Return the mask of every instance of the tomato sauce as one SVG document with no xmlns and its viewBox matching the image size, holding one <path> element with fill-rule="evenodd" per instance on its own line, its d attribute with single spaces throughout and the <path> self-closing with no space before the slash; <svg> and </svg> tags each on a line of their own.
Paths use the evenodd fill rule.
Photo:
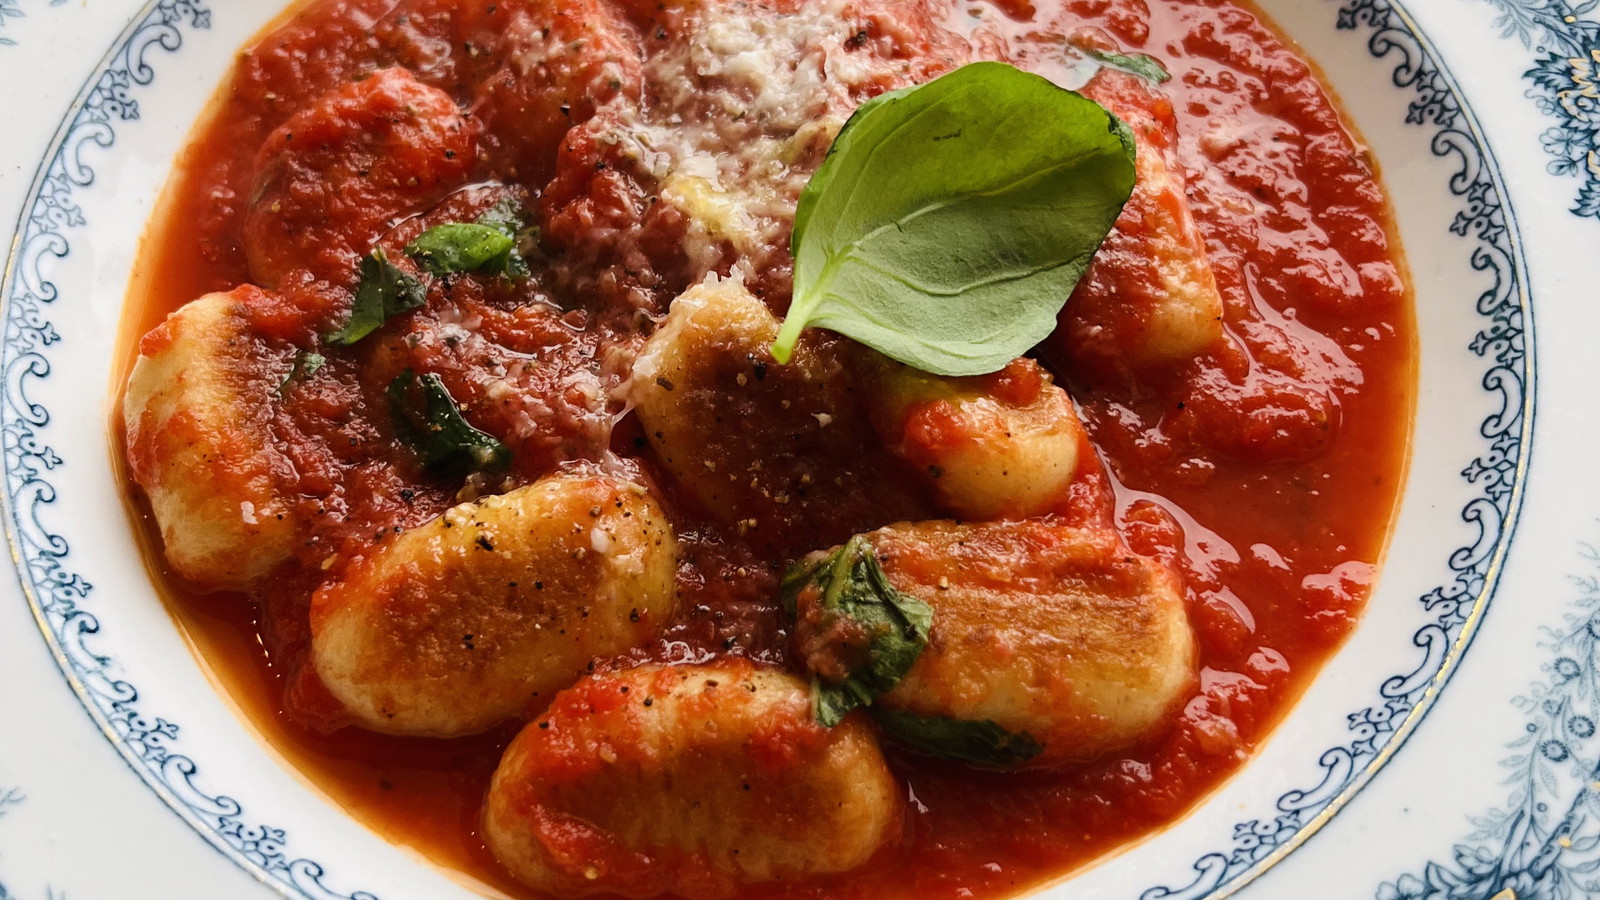
<svg viewBox="0 0 1600 900">
<path fill-rule="evenodd" d="M 1167 732 L 1133 752 L 1057 773 L 993 774 L 889 750 L 912 799 L 903 841 L 848 875 L 750 890 L 750 896 L 795 898 L 1002 897 L 1055 877 L 1173 821 L 1239 768 L 1354 625 L 1376 574 L 1400 488 L 1415 394 L 1415 337 L 1402 260 L 1374 167 L 1308 63 L 1240 0 L 986 0 L 976 3 L 850 3 L 863 50 L 906 61 L 900 78 L 924 81 L 972 54 L 1070 80 L 1069 38 L 1158 56 L 1175 76 L 1158 90 L 1170 103 L 1190 206 L 1216 273 L 1228 339 L 1220 349 L 1157 371 L 1133 369 L 1060 331 L 1036 354 L 1072 392 L 1097 452 L 1062 515 L 1114 523 L 1135 551 L 1167 561 L 1183 574 L 1201 658 L 1200 688 Z M 541 38 L 572 51 L 549 54 L 541 85 L 513 84 L 495 62 L 515 6 L 423 0 L 319 0 L 302 5 L 239 58 L 237 70 L 185 153 L 145 245 L 125 328 L 130 361 L 142 336 L 184 302 L 274 273 L 275 289 L 251 309 L 254 329 L 277 340 L 305 342 L 338 326 L 350 300 L 339 246 L 316 245 L 314 264 L 274 268 L 251 260 L 265 243 L 250 225 L 263 145 L 297 115 L 308 117 L 299 141 L 323 127 L 358 127 L 373 155 L 334 199 L 305 172 L 286 173 L 292 196 L 339 202 L 350 247 L 399 246 L 435 222 L 464 220 L 509 195 L 537 210 L 544 254 L 527 280 L 490 286 L 467 280 L 431 292 L 427 308 L 382 330 L 367 349 L 335 356 L 275 413 L 308 518 L 322 522 L 277 590 L 254 597 L 199 593 L 169 571 L 137 486 L 127 488 L 172 612 L 217 680 L 268 742 L 337 802 L 382 835 L 515 896 L 528 896 L 487 852 L 477 830 L 486 783 L 517 724 L 466 740 L 397 739 L 343 727 L 304 669 L 306 596 L 317 581 L 371 550 L 391 527 L 415 527 L 464 495 L 407 460 L 384 410 L 383 385 L 405 367 L 438 373 L 479 428 L 507 437 L 517 457 L 511 479 L 531 480 L 569 461 L 613 454 L 665 485 L 638 425 L 606 397 L 657 316 L 708 268 L 728 271 L 728 248 L 694 254 L 690 221 L 609 145 L 567 130 L 640 83 L 629 70 L 655 37 L 656 4 L 601 0 L 560 3 Z M 682 613 L 661 640 L 633 656 L 672 662 L 730 654 L 792 667 L 786 622 L 774 596 L 787 555 L 735 529 L 720 528 L 663 487 L 680 538 Z M 392 67 L 470 110 L 450 133 L 417 139 L 403 119 L 422 100 L 399 104 L 381 121 L 303 113 L 322 96 Z M 890 476 L 865 488 L 868 506 L 933 518 L 929 498 Z M 790 280 L 784 232 L 751 289 L 781 313 Z M 995 394 L 1024 405 L 1041 389 L 1036 369 L 1016 364 L 988 379 Z M 936 403 L 914 412 L 912 430 L 931 445 L 951 437 Z M 425 214 L 373 219 L 386 200 L 364 191 L 406 190 Z M 435 139 L 458 158 L 407 159 L 406 148 Z M 482 377 L 487 372 L 538 405 L 509 402 Z M 469 482 L 466 496 L 504 486 Z"/>
</svg>

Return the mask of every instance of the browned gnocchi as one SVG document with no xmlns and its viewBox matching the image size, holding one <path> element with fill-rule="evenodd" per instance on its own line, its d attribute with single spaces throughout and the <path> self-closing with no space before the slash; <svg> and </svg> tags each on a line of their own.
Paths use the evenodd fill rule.
<svg viewBox="0 0 1600 900">
<path fill-rule="evenodd" d="M 270 399 L 293 364 L 293 349 L 255 335 L 248 327 L 244 306 L 262 293 L 248 285 L 232 292 L 208 294 L 183 306 L 144 339 L 123 400 L 129 463 L 135 479 L 144 487 L 171 566 L 189 581 L 211 589 L 243 589 L 291 558 L 300 535 L 291 497 L 282 496 L 276 486 L 289 463 L 275 448 L 270 431 Z"/>
<path fill-rule="evenodd" d="M 780 325 L 770 310 L 737 280 L 709 279 L 674 298 L 669 314 L 635 363 L 629 394 L 650 444 L 678 487 L 709 515 L 784 556 L 795 556 L 885 521 L 926 516 L 934 509 L 914 477 L 891 457 L 873 431 L 857 371 L 838 339 L 809 338 L 789 365 L 776 364 L 769 349 Z"/>
<path fill-rule="evenodd" d="M 922 750 L 998 766 L 1057 767 L 1127 749 L 1166 726 L 1174 709 L 1191 697 L 1196 681 L 1196 649 L 1178 576 L 1158 562 L 1132 554 L 1115 533 L 1032 522 L 984 524 L 932 522 L 891 526 L 865 538 L 888 583 L 872 586 L 879 595 L 896 590 L 927 606 L 932 620 L 925 647 L 895 685 L 875 701 L 874 709 L 892 711 L 884 724 Z M 826 681 L 842 682 L 860 670 L 862 621 L 824 605 L 828 598 L 816 589 L 796 592 L 796 641 L 814 674 Z M 961 751 L 962 724 L 990 729 L 998 743 L 1024 742 L 1029 750 L 986 758 Z"/>
<path fill-rule="evenodd" d="M 484 824 L 488 844 L 500 860 L 527 885 L 562 898 L 609 892 L 637 898 L 669 893 L 696 900 L 729 896 L 742 886 L 844 871 L 858 866 L 895 838 L 903 812 L 903 794 L 884 761 L 871 727 L 858 716 L 828 730 L 814 721 L 805 683 L 790 675 L 732 660 L 705 665 L 643 666 L 616 673 L 591 675 L 560 695 L 508 748 L 490 786 Z"/>
<path fill-rule="evenodd" d="M 393 538 L 314 595 L 311 609 L 312 659 L 318 676 L 359 725 L 382 733 L 444 737 L 473 734 L 541 705 L 584 672 L 591 659 L 618 655 L 655 637 L 675 611 L 675 540 L 671 526 L 641 485 L 602 475 L 562 475 L 448 510 L 437 519 Z"/>
</svg>

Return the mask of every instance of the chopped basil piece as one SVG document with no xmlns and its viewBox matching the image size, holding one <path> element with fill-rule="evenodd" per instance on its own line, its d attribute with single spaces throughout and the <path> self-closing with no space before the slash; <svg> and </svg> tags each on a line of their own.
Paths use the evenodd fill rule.
<svg viewBox="0 0 1600 900">
<path fill-rule="evenodd" d="M 1003 63 L 968 64 L 934 81 L 869 100 L 847 122 L 798 201 L 791 244 L 795 261 L 793 301 L 772 352 L 780 362 L 787 362 L 804 327 L 823 327 L 846 335 L 912 367 L 940 375 L 975 375 L 996 371 L 1049 335 L 1063 306 L 1134 188 L 1134 140 L 1126 124 L 1087 98 Z"/>
<path fill-rule="evenodd" d="M 890 737 L 921 753 L 939 758 L 963 761 L 983 768 L 1006 769 L 1014 768 L 1035 758 L 1044 750 L 1043 745 L 1027 732 L 1014 733 L 989 720 L 972 721 L 941 717 L 922 716 L 898 710 L 876 708 L 873 712 L 874 717 Z"/>
<path fill-rule="evenodd" d="M 869 540 L 857 535 L 831 556 L 805 561 L 791 568 L 782 581 L 781 596 L 786 609 L 796 618 L 798 632 L 817 638 L 834 664 L 826 675 L 813 671 L 811 693 L 814 717 L 823 725 L 832 728 L 856 707 L 867 706 L 898 683 L 926 647 L 934 613 L 927 604 L 890 586 Z"/>
<path fill-rule="evenodd" d="M 516 236 L 524 226 L 518 202 L 513 197 L 505 197 L 483 213 L 476 220 L 477 224 L 494 228 L 510 236 Z"/>
<path fill-rule="evenodd" d="M 482 272 L 513 277 L 529 276 L 529 269 L 518 248 L 523 225 L 516 200 L 506 198 L 480 215 L 474 223 L 449 223 L 429 229 L 406 247 L 405 252 L 432 274 L 439 275 L 472 272 Z"/>
<path fill-rule="evenodd" d="M 519 202 L 507 196 L 476 219 L 477 224 L 498 229 L 513 239 L 513 244 L 505 253 L 485 265 L 483 271 L 515 278 L 527 278 L 531 273 L 523 254 L 523 248 L 537 242 L 539 231 L 536 227 L 525 228 Z"/>
<path fill-rule="evenodd" d="M 1102 66 L 1129 73 L 1159 84 L 1171 79 L 1171 74 L 1160 61 L 1146 54 L 1105 51 L 1090 46 L 1074 45 L 1074 48 Z"/>
<path fill-rule="evenodd" d="M 492 262 L 506 259 L 515 248 L 515 238 L 499 229 L 483 224 L 450 223 L 433 227 L 406 246 L 405 251 L 430 273 L 439 275 L 477 271 Z"/>
<path fill-rule="evenodd" d="M 512 456 L 510 449 L 494 437 L 471 426 L 462 416 L 459 407 L 437 375 L 428 373 L 419 378 L 409 369 L 391 382 L 387 390 L 392 416 L 401 435 L 412 444 L 428 468 L 452 474 L 505 469 L 510 464 Z"/>
<path fill-rule="evenodd" d="M 309 351 L 302 351 L 296 355 L 290 370 L 284 377 L 279 386 L 279 392 L 282 393 L 291 383 L 303 381 L 307 379 L 326 364 L 326 358 L 320 354 Z"/>
<path fill-rule="evenodd" d="M 337 332 L 324 336 L 324 342 L 336 346 L 350 346 L 374 332 L 391 317 L 423 306 L 426 299 L 426 289 L 420 281 L 391 264 L 381 249 L 376 249 L 361 260 L 360 267 L 360 281 L 354 300 L 350 320 Z"/>
</svg>

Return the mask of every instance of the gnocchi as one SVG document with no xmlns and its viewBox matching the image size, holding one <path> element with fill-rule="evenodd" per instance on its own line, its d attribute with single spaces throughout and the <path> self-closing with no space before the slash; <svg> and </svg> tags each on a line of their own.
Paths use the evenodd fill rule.
<svg viewBox="0 0 1600 900">
<path fill-rule="evenodd" d="M 1042 745 L 1026 765 L 1043 768 L 1090 760 L 1131 747 L 1169 723 L 1172 712 L 1192 695 L 1196 681 L 1196 649 L 1179 578 L 1161 563 L 1132 554 L 1114 532 L 1063 527 L 1033 520 L 1025 523 L 967 524 L 932 522 L 891 526 L 868 537 L 890 585 L 932 608 L 932 626 L 927 645 L 898 684 L 875 701 L 875 706 L 935 719 L 992 724 Z M 804 605 L 818 598 L 802 592 L 795 642 L 805 648 L 813 669 L 828 675 L 828 661 L 850 652 L 851 630 L 833 627 L 834 618 L 814 616 Z"/>
<path fill-rule="evenodd" d="M 1026 518 L 1046 513 L 1058 505 L 1076 473 L 1087 439 L 1068 395 L 1032 360 L 1020 359 L 997 376 L 953 378 L 924 373 L 867 353 L 869 400 L 874 422 L 891 451 L 911 464 L 931 484 L 944 510 L 967 519 L 986 521 L 1001 518 Z"/>
<path fill-rule="evenodd" d="M 419 81 L 404 69 L 387 69 L 334 90 L 278 128 L 261 148 L 250 203 L 242 219 L 243 245 L 253 277 L 264 286 L 276 286 L 294 269 L 308 270 L 314 278 L 344 283 L 355 262 L 401 217 L 422 212 L 467 177 L 477 156 L 475 132 L 449 95 Z M 346 188 L 353 181 L 361 182 L 365 190 L 358 195 Z"/>
<path fill-rule="evenodd" d="M 827 730 L 813 720 L 805 683 L 790 675 L 735 660 L 706 665 L 642 666 L 622 672 L 590 676 L 564 693 L 509 746 L 490 786 L 484 825 L 489 848 L 522 882 L 560 898 L 608 892 L 638 898 L 670 893 L 694 900 L 728 897 L 740 887 L 852 869 L 894 840 L 903 814 L 902 792 L 887 767 L 870 726 L 859 716 Z"/>
<path fill-rule="evenodd" d="M 651 446 L 678 486 L 711 516 L 783 554 L 797 554 L 887 520 L 925 517 L 931 508 L 910 473 L 902 473 L 874 435 L 853 369 L 837 341 L 807 340 L 789 366 L 775 363 L 769 349 L 779 327 L 776 317 L 737 280 L 712 278 L 693 287 L 675 299 L 670 313 L 636 360 L 629 394 Z"/>
<path fill-rule="evenodd" d="M 245 309 L 263 293 L 249 286 L 226 293 L 209 294 L 182 307 L 143 339 L 122 401 L 129 463 L 134 478 L 144 487 L 171 566 L 187 580 L 209 589 L 244 589 L 292 558 L 300 534 L 292 498 L 279 492 L 279 478 L 290 463 L 275 449 L 268 400 L 293 366 L 293 349 L 252 334 Z"/>
<path fill-rule="evenodd" d="M 1223 339 L 1223 303 L 1206 244 L 1191 211 L 1184 170 L 1176 155 L 1176 125 L 1171 102 L 1147 90 L 1135 76 L 1103 71 L 1085 91 L 1125 120 L 1134 131 L 1139 145 L 1135 191 L 1061 316 L 1067 351 L 1111 370 L 1146 370 L 1173 366 L 1215 349 Z"/>
<path fill-rule="evenodd" d="M 538 706 L 583 673 L 591 659 L 616 655 L 653 639 L 674 612 L 675 537 L 657 505 L 638 484 L 603 475 L 557 475 L 504 494 L 457 506 L 425 525 L 396 536 L 314 595 L 311 607 L 312 658 L 317 674 L 354 720 L 368 729 L 390 734 L 442 737 L 477 733 Z"/>
</svg>

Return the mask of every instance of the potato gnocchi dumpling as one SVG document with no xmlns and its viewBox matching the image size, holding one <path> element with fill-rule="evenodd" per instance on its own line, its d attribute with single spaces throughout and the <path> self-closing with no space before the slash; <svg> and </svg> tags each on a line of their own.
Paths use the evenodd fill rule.
<svg viewBox="0 0 1600 900">
<path fill-rule="evenodd" d="M 1058 505 L 1075 475 L 1087 439 L 1069 397 L 1035 361 L 1021 358 L 997 375 L 965 378 L 945 377 L 919 371 L 874 354 L 863 354 L 868 371 L 867 395 L 874 422 L 891 451 L 908 462 L 930 482 L 944 510 L 967 519 L 1027 518 L 1045 513 Z"/>
<path fill-rule="evenodd" d="M 556 475 L 505 494 L 458 506 L 425 525 L 394 537 L 312 596 L 312 661 L 321 680 L 361 726 L 382 733 L 440 737 L 475 734 L 544 702 L 583 673 L 592 659 L 617 655 L 654 639 L 674 611 L 675 537 L 660 509 L 640 485 L 606 476 Z"/>
<path fill-rule="evenodd" d="M 131 475 L 146 493 L 171 566 L 185 578 L 206 589 L 243 589 L 291 558 L 299 534 L 291 499 L 280 495 L 276 486 L 289 463 L 274 447 L 269 399 L 293 364 L 293 348 L 273 344 L 249 332 L 244 306 L 263 294 L 249 285 L 230 292 L 209 294 L 180 308 L 140 342 L 140 354 L 130 374 L 123 407 Z"/>
<path fill-rule="evenodd" d="M 1187 194 L 1187 178 L 1177 155 L 1177 126 L 1171 101 L 1146 89 L 1137 76 L 1103 71 L 1084 91 L 1123 119 L 1133 131 L 1138 143 L 1134 192 L 1063 312 L 1061 333 L 1070 353 L 1109 368 L 1135 371 L 1181 364 L 1216 347 L 1223 340 L 1223 304 L 1205 240 L 1196 223 Z"/>
<path fill-rule="evenodd" d="M 891 521 L 927 517 L 932 511 L 913 475 L 902 471 L 874 435 L 858 380 L 838 339 L 809 335 L 788 365 L 778 365 L 769 352 L 780 325 L 772 313 L 737 280 L 710 278 L 676 297 L 665 321 L 647 343 L 635 365 L 630 395 L 649 441 L 667 471 L 697 506 L 766 549 L 792 556 Z"/>
<path fill-rule="evenodd" d="M 453 9 L 448 14 L 459 20 L 457 39 L 477 44 L 503 42 L 500 65 L 476 86 L 472 106 L 489 131 L 511 150 L 516 171 L 530 177 L 548 177 L 560 154 L 557 148 L 572 128 L 593 116 L 596 109 L 617 96 L 637 97 L 642 91 L 641 59 L 629 46 L 630 26 L 616 5 L 598 0 L 526 0 L 514 3 L 485 4 Z"/>
<path fill-rule="evenodd" d="M 921 716 L 997 725 L 1014 735 L 1026 735 L 1043 747 L 1026 765 L 1042 768 L 1089 760 L 1131 746 L 1168 724 L 1172 711 L 1191 696 L 1196 678 L 1195 645 L 1178 576 L 1160 563 L 1131 553 L 1114 532 L 1071 528 L 1033 521 L 976 525 L 936 522 L 892 526 L 868 536 L 890 586 L 930 605 L 934 614 L 928 644 L 896 687 L 875 700 L 875 706 Z M 808 616 L 803 608 L 797 622 L 797 644 L 814 648 L 830 640 L 850 640 L 848 630 L 835 636 L 807 634 Z"/>
<path fill-rule="evenodd" d="M 524 883 L 561 898 L 606 892 L 641 898 L 669 892 L 694 900 L 727 896 L 741 886 L 842 871 L 857 867 L 896 836 L 903 811 L 902 791 L 889 772 L 870 726 L 858 715 L 829 730 L 813 722 L 806 684 L 795 677 L 735 659 L 706 665 L 676 666 L 647 665 L 614 674 L 595 674 L 559 695 L 547 712 L 525 728 L 506 751 L 489 790 L 484 833 L 494 855 Z"/>
<path fill-rule="evenodd" d="M 719 437 L 737 425 L 731 420 L 743 410 L 729 406 L 723 397 L 727 382 L 743 374 L 746 387 L 755 377 L 754 365 L 745 357 L 762 353 L 777 335 L 778 323 L 769 310 L 737 281 L 707 281 L 695 286 L 674 300 L 669 315 L 645 346 L 633 368 L 632 397 L 645 432 L 667 470 L 708 512 L 730 520 L 740 515 L 737 505 L 744 474 L 741 468 L 717 463 L 728 455 L 720 451 Z M 748 369 L 729 378 L 716 370 L 734 367 Z"/>
</svg>

